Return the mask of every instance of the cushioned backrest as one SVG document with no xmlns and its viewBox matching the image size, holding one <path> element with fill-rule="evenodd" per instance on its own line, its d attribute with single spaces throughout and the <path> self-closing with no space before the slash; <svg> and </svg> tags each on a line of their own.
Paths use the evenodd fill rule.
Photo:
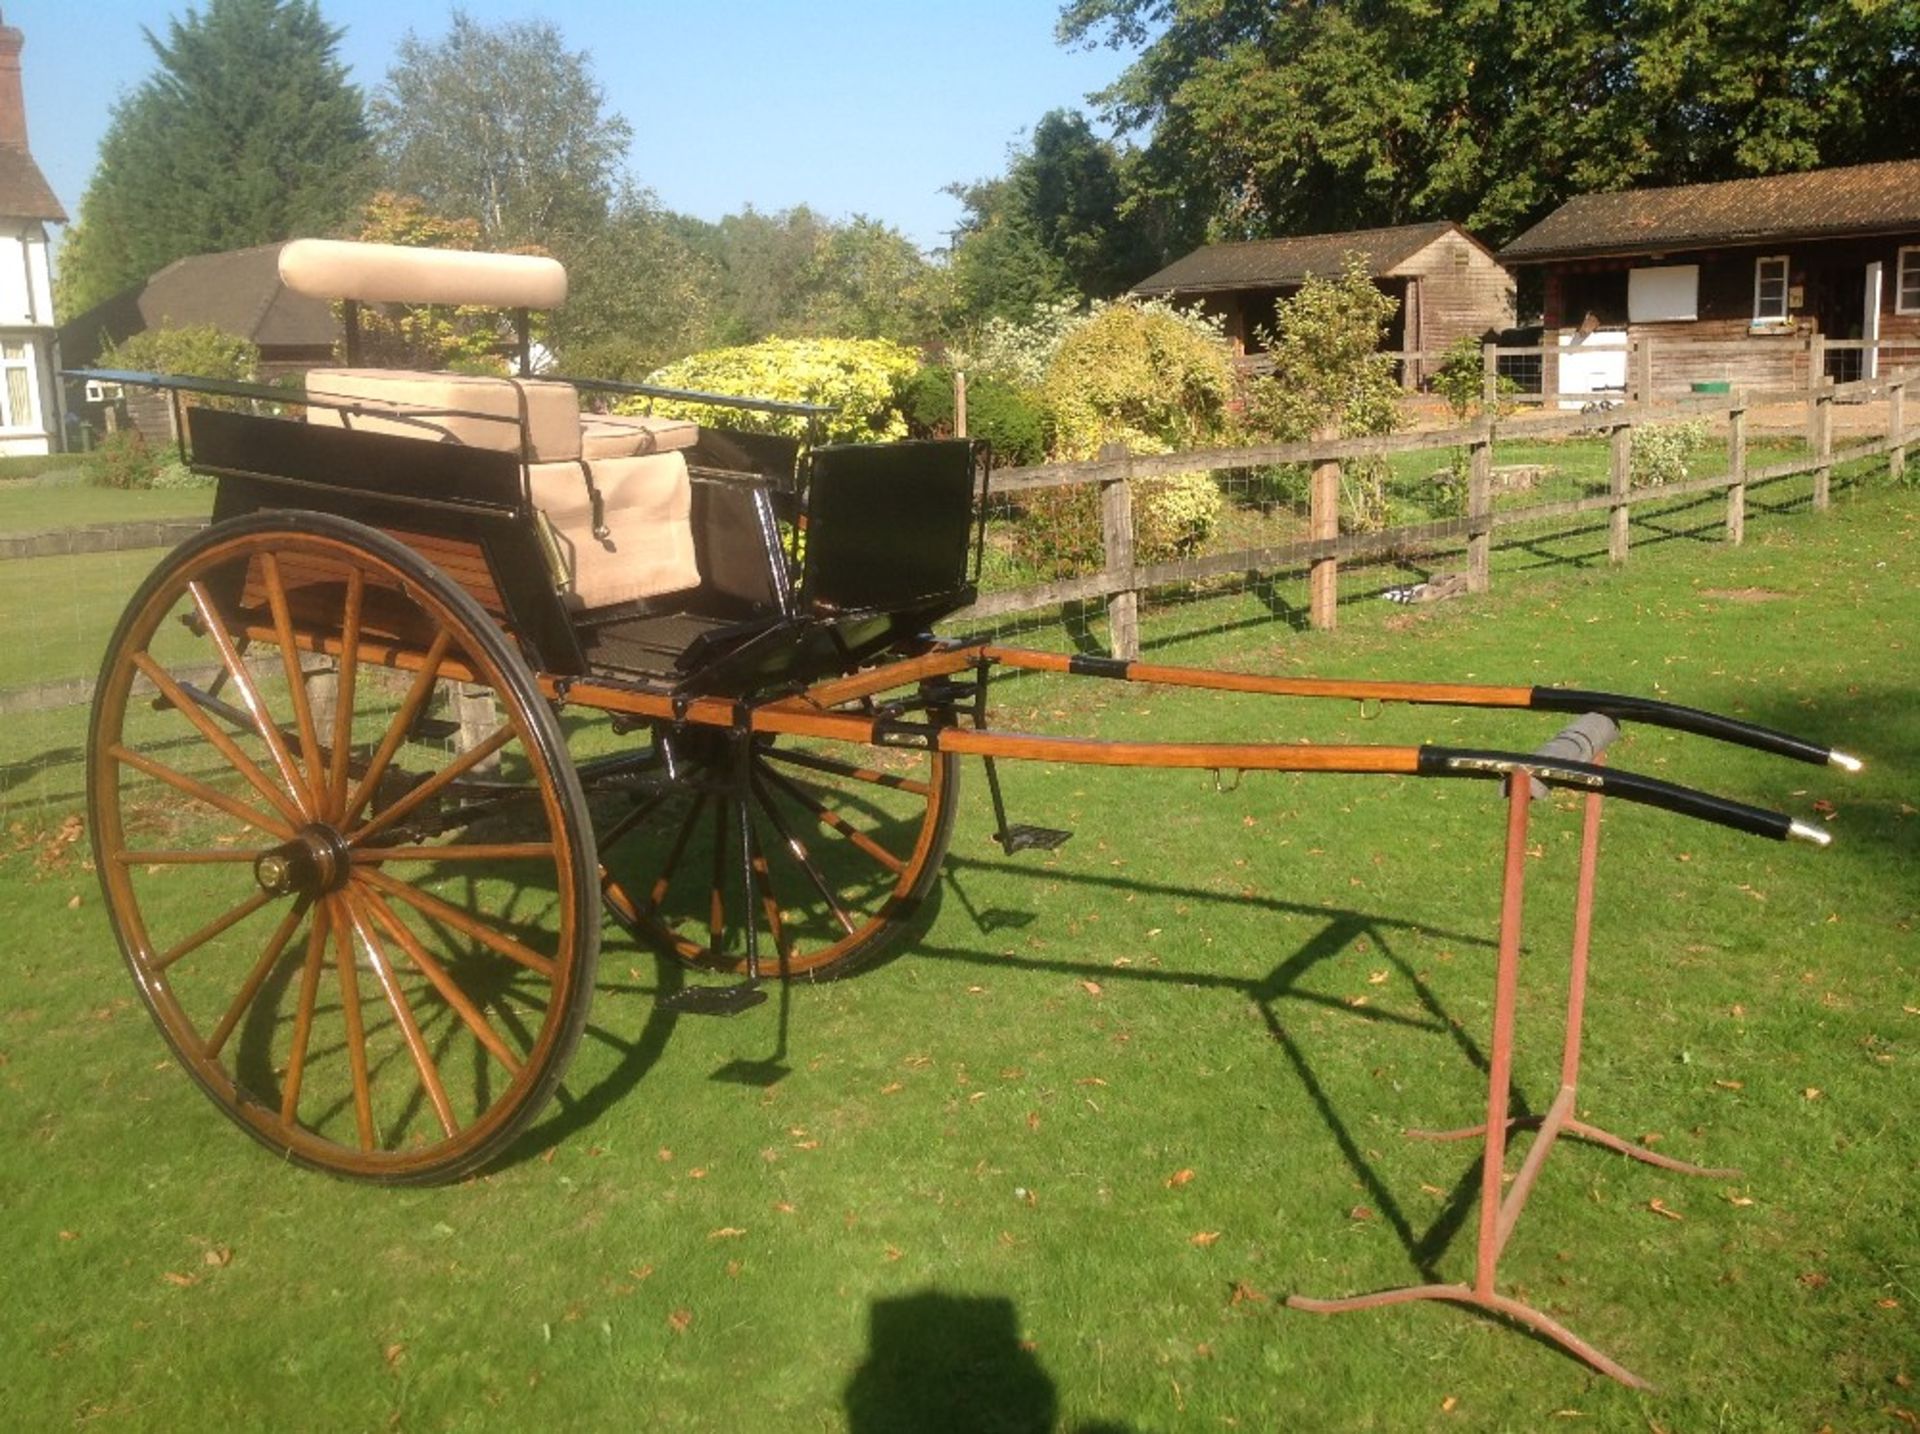
<svg viewBox="0 0 1920 1434">
<path fill-rule="evenodd" d="M 691 526 L 691 484 L 684 454 L 677 451 L 657 455 L 534 465 L 528 471 L 533 500 L 552 527 L 570 588 L 588 609 L 682 591 L 700 583 Z M 606 537 L 595 537 L 593 507 L 585 473 L 590 473 L 600 498 Z"/>
<path fill-rule="evenodd" d="M 452 251 L 356 242 L 302 239 L 284 245 L 277 262 L 282 283 L 299 294 L 322 299 L 540 309 L 556 308 L 566 297 L 568 284 L 564 267 L 551 258 Z"/>
<path fill-rule="evenodd" d="M 560 461 L 581 456 L 581 428 L 577 393 L 570 385 L 545 381 L 382 369 L 321 369 L 308 372 L 305 391 L 316 403 L 307 410 L 310 422 L 521 454 L 523 421 L 533 461 Z M 320 401 L 351 405 L 350 410 L 326 407 Z"/>
</svg>

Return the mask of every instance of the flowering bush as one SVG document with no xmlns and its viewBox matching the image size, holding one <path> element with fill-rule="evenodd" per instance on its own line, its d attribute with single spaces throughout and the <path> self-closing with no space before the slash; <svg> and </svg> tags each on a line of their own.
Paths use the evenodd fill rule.
<svg viewBox="0 0 1920 1434">
<path fill-rule="evenodd" d="M 817 339 L 769 339 L 756 344 L 697 353 L 654 371 L 645 381 L 651 385 L 724 395 L 821 405 L 833 411 L 823 417 L 824 437 L 831 442 L 880 442 L 906 438 L 909 429 L 897 395 L 921 367 L 916 351 L 886 340 Z M 684 401 L 633 398 L 620 405 L 625 412 L 653 412 L 739 430 L 778 433 L 805 439 L 808 422 L 800 415 L 767 414 Z"/>
<path fill-rule="evenodd" d="M 1704 420 L 1695 419 L 1681 422 L 1648 424 L 1634 428 L 1632 435 L 1630 465 L 1630 484 L 1635 487 L 1658 486 L 1682 480 L 1688 475 L 1687 460 L 1708 442 L 1708 428 Z"/>
</svg>

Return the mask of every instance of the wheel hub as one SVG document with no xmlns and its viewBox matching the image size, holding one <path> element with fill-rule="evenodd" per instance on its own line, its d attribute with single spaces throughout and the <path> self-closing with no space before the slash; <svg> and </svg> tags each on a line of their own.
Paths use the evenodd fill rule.
<svg viewBox="0 0 1920 1434">
<path fill-rule="evenodd" d="M 338 890 L 344 885 L 350 868 L 349 850 L 346 841 L 335 828 L 315 822 L 299 831 L 293 840 L 262 853 L 254 862 L 254 875 L 261 888 L 274 895 L 297 895 L 313 898 Z"/>
</svg>

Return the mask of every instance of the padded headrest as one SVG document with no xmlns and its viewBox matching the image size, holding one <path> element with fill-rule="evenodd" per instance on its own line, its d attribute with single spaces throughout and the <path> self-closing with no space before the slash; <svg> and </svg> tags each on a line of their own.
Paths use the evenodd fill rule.
<svg viewBox="0 0 1920 1434">
<path fill-rule="evenodd" d="M 540 309 L 553 309 L 565 300 L 568 286 L 564 265 L 547 257 L 467 252 L 342 241 L 298 239 L 284 245 L 277 262 L 282 283 L 299 294 L 322 299 Z"/>
</svg>

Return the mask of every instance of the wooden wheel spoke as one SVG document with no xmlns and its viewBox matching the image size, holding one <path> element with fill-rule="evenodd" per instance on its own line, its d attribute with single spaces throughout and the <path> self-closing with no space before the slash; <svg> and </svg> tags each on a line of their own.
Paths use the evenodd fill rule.
<svg viewBox="0 0 1920 1434">
<path fill-rule="evenodd" d="M 136 652 L 130 657 L 135 666 L 235 769 L 290 822 L 298 824 L 304 820 L 302 809 L 277 788 L 271 780 L 203 710 L 200 703 L 174 680 L 147 652 Z"/>
<path fill-rule="evenodd" d="M 721 953 L 726 929 L 725 880 L 728 857 L 729 805 L 725 798 L 716 798 L 714 802 L 715 814 L 715 829 L 713 842 L 708 915 L 709 949 L 716 957 Z"/>
<path fill-rule="evenodd" d="M 754 783 L 755 795 L 781 840 L 800 869 L 828 907 L 836 921 L 847 935 L 852 936 L 858 927 L 813 861 L 804 843 L 792 833 L 757 777 Z"/>
<path fill-rule="evenodd" d="M 108 755 L 116 761 L 129 766 L 249 825 L 284 840 L 292 840 L 294 829 L 280 820 L 223 794 L 199 781 L 119 744 L 108 747 Z"/>
<path fill-rule="evenodd" d="M 504 725 L 425 781 L 407 791 L 402 797 L 351 836 L 349 844 L 356 844 L 394 824 L 445 789 L 460 777 L 496 753 L 518 735 L 510 725 Z"/>
<path fill-rule="evenodd" d="M 451 635 L 442 629 L 435 637 L 400 707 L 391 720 L 380 744 L 356 788 L 347 799 L 340 817 L 341 827 L 349 826 L 371 798 L 394 755 L 402 744 L 433 690 L 439 670 L 451 646 Z"/>
<path fill-rule="evenodd" d="M 857 848 L 892 872 L 899 874 L 905 871 L 907 864 L 783 774 L 769 770 L 764 774 L 773 784 L 811 812 L 819 822 L 844 836 Z"/>
<path fill-rule="evenodd" d="M 522 1068 L 521 1061 L 439 962 L 428 953 L 415 934 L 408 929 L 393 908 L 375 892 L 368 890 L 361 893 L 365 906 L 401 947 L 415 967 L 422 972 L 477 1039 L 511 1075 L 518 1077 Z"/>
<path fill-rule="evenodd" d="M 551 981 L 555 975 L 554 962 L 450 904 L 395 880 L 376 868 L 361 868 L 358 878 L 386 894 L 397 898 L 437 921 L 472 938 L 497 953 L 536 972 Z"/>
<path fill-rule="evenodd" d="M 748 835 L 749 857 L 759 891 L 769 931 L 784 975 L 792 960 L 792 947 L 782 920 L 778 897 L 769 866 L 761 846 L 758 835 L 749 817 L 743 812 L 743 820 Z"/>
<path fill-rule="evenodd" d="M 320 745 L 286 596 L 277 560 L 272 553 L 263 553 L 260 560 L 262 576 L 280 650 L 305 768 L 306 785 L 312 796 L 316 814 L 323 804 L 327 785 L 327 773 L 322 760 Z"/>
<path fill-rule="evenodd" d="M 400 1029 L 403 1040 L 418 1072 L 430 1102 L 445 1134 L 450 1137 L 456 1135 L 459 1128 L 432 1055 L 429 1051 L 405 994 L 400 988 L 391 961 L 363 909 L 364 903 L 349 891 L 341 896 L 357 935 L 367 953 L 378 983 Z"/>
<path fill-rule="evenodd" d="M 156 973 L 165 970 L 183 957 L 196 950 L 277 898 L 274 894 L 265 890 L 257 890 L 245 900 L 205 925 L 147 964 L 149 969 Z"/>
<path fill-rule="evenodd" d="M 596 834 L 596 843 L 600 851 L 604 853 L 623 839 L 634 830 L 666 801 L 669 791 L 663 789 L 644 801 L 636 804 L 633 809 L 611 824 L 605 832 Z"/>
<path fill-rule="evenodd" d="M 296 1011 L 295 1023 L 287 1070 L 282 1090 L 281 1123 L 290 1126 L 296 1124 L 298 1105 L 309 1048 L 320 974 L 332 923 L 332 903 L 330 899 L 314 906 Z"/>
<path fill-rule="evenodd" d="M 312 816 L 312 794 L 294 762 L 280 730 L 202 583 L 194 580 L 188 587 L 205 630 L 214 642 L 225 667 L 290 793 L 305 815 Z"/>
<path fill-rule="evenodd" d="M 358 650 L 364 595 L 364 573 L 355 566 L 349 573 L 343 613 L 341 653 L 337 673 L 330 771 L 327 782 L 327 809 L 336 816 L 343 812 L 347 798 L 358 661 Z"/>
<path fill-rule="evenodd" d="M 234 1000 L 203 1045 L 202 1054 L 209 1060 L 216 1058 L 240 1019 L 252 1002 L 293 936 L 298 925 L 309 909 L 309 903 L 300 901 L 293 904 L 246 978 Z"/>
<path fill-rule="evenodd" d="M 933 791 L 930 784 L 919 780 L 860 766 L 814 752 L 766 746 L 756 749 L 755 757 L 783 762 L 821 772 L 907 792 L 920 797 L 929 797 Z"/>
<path fill-rule="evenodd" d="M 112 859 L 124 866 L 147 866 L 252 863 L 258 858 L 258 852 L 250 850 L 220 849 L 189 850 L 173 849 L 121 850 Z"/>
<path fill-rule="evenodd" d="M 366 1043 L 357 967 L 353 951 L 351 914 L 343 909 L 343 899 L 337 894 L 328 898 L 335 908 L 333 922 L 336 965 L 341 994 L 347 1053 L 352 1076 L 354 1109 L 361 1150 L 371 1153 L 375 1143 Z"/>
<path fill-rule="evenodd" d="M 349 855 L 354 865 L 376 865 L 393 862 L 439 862 L 528 860 L 554 857 L 556 848 L 552 842 L 424 845 L 354 848 Z"/>
</svg>

